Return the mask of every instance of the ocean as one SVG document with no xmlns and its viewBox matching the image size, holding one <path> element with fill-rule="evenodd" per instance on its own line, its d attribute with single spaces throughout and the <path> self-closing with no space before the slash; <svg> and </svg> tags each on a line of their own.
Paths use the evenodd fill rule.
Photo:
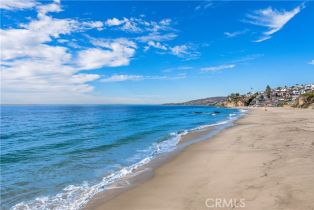
<svg viewBox="0 0 314 210">
<path fill-rule="evenodd" d="M 182 134 L 208 126 L 217 126 L 226 124 L 240 116 L 242 112 L 238 109 L 233 109 L 199 106 L 173 106 L 151 105 L 23 105 L 19 106 L 11 105 L 1 105 L 1 209 L 81 209 L 96 193 L 106 190 L 107 186 L 158 156 L 175 150 Z"/>
</svg>

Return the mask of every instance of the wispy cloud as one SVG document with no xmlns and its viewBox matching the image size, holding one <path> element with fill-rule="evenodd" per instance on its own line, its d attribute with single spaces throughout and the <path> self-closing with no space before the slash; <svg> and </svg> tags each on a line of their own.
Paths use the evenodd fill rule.
<svg viewBox="0 0 314 210">
<path fill-rule="evenodd" d="M 136 38 L 136 40 L 143 42 L 156 41 L 162 42 L 163 41 L 169 41 L 175 39 L 178 35 L 172 32 L 162 34 L 159 32 L 154 32 L 150 33 L 146 35 L 141 36 Z"/>
<path fill-rule="evenodd" d="M 172 54 L 176 55 L 181 56 L 185 55 L 189 53 L 188 50 L 188 46 L 186 45 L 179 45 L 175 46 L 170 48 L 170 49 L 172 53 Z"/>
<path fill-rule="evenodd" d="M 223 70 L 227 69 L 231 69 L 235 67 L 237 65 L 233 64 L 225 64 L 223 65 L 215 66 L 205 67 L 201 68 L 201 71 L 204 72 L 210 72 Z"/>
<path fill-rule="evenodd" d="M 152 76 L 134 75 L 128 75 L 122 74 L 120 75 L 116 74 L 109 77 L 103 79 L 100 81 L 107 83 L 117 82 L 132 81 L 150 80 L 173 80 L 184 79 L 186 78 L 186 74 L 179 74 L 175 76 Z"/>
<path fill-rule="evenodd" d="M 113 75 L 113 76 L 100 80 L 103 82 L 117 82 L 128 81 L 143 80 L 144 78 L 144 76 L 140 75 Z"/>
<path fill-rule="evenodd" d="M 151 49 L 156 49 L 157 52 L 161 52 L 174 55 L 181 58 L 188 59 L 193 59 L 198 57 L 200 53 L 196 49 L 193 45 L 189 43 L 185 43 L 180 45 L 171 45 L 167 42 L 179 37 L 178 36 L 175 29 L 171 27 L 172 20 L 167 18 L 162 19 L 158 21 L 151 21 L 143 19 L 142 17 L 138 18 L 133 17 L 129 18 L 121 18 L 123 19 L 113 18 L 107 19 L 104 24 L 110 29 L 118 30 L 131 33 L 140 34 L 132 39 L 140 45 L 140 44 L 144 45 L 144 50 L 145 52 Z"/>
<path fill-rule="evenodd" d="M 212 7 L 214 3 L 212 1 L 208 0 L 206 1 L 204 1 L 197 5 L 194 9 L 195 11 L 204 10 L 205 10 Z"/>
<path fill-rule="evenodd" d="M 183 45 L 178 45 L 171 47 L 170 46 L 170 50 L 171 54 L 176 55 L 176 56 L 184 58 L 188 60 L 198 58 L 200 56 L 200 52 L 198 52 L 196 48 L 193 45 L 189 44 L 181 44 Z"/>
<path fill-rule="evenodd" d="M 309 64 L 314 65 L 314 60 L 311 60 L 309 63 Z"/>
<path fill-rule="evenodd" d="M 180 67 L 168 68 L 161 71 L 167 73 L 172 72 L 178 70 L 182 71 L 183 70 L 190 70 L 194 68 L 191 66 L 178 66 Z"/>
<path fill-rule="evenodd" d="M 263 35 L 254 42 L 262 42 L 271 38 L 273 34 L 279 31 L 296 15 L 305 7 L 303 3 L 295 8 L 289 11 L 287 10 L 277 10 L 270 7 L 263 9 L 257 10 L 247 15 L 247 19 L 244 21 L 251 24 L 259 26 L 264 27 L 267 29 L 264 33 L 263 31 Z"/>
<path fill-rule="evenodd" d="M 201 72 L 211 72 L 220 71 L 228 69 L 232 69 L 236 67 L 237 66 L 241 65 L 246 64 L 251 61 L 255 60 L 264 56 L 263 54 L 251 54 L 249 55 L 248 55 L 241 57 L 237 59 L 230 60 L 227 64 L 225 64 L 214 66 L 205 67 L 201 68 Z"/>
<path fill-rule="evenodd" d="M 168 50 L 168 47 L 167 46 L 162 44 L 159 42 L 152 41 L 148 41 L 146 46 L 144 48 L 145 51 L 149 50 L 151 47 L 162 50 Z"/>
<path fill-rule="evenodd" d="M 128 32 L 136 33 L 147 32 L 153 32 L 166 31 L 170 29 L 171 19 L 163 19 L 159 21 L 148 21 L 141 18 L 137 18 L 133 17 L 129 18 L 123 17 L 125 18 L 119 19 L 114 17 L 114 18 L 107 19 L 105 22 L 105 25 L 110 28 L 116 29 Z"/>
<path fill-rule="evenodd" d="M 231 38 L 241 35 L 246 34 L 248 31 L 248 29 L 245 29 L 243 30 L 231 32 L 224 32 L 224 34 L 227 38 Z"/>
<path fill-rule="evenodd" d="M 191 44 L 187 44 L 177 45 L 172 46 L 165 44 L 160 43 L 162 42 L 148 41 L 145 47 L 144 46 L 144 51 L 148 51 L 150 48 L 154 48 L 176 56 L 188 60 L 198 58 L 200 54 L 197 50 L 196 47 Z"/>
<path fill-rule="evenodd" d="M 255 40 L 254 41 L 254 42 L 258 42 L 257 43 L 265 41 L 271 38 L 271 36 L 264 36 L 259 38 Z"/>
<path fill-rule="evenodd" d="M 247 55 L 237 59 L 230 61 L 233 63 L 242 63 L 251 61 L 255 60 L 264 56 L 264 54 L 250 54 L 252 55 Z"/>
</svg>

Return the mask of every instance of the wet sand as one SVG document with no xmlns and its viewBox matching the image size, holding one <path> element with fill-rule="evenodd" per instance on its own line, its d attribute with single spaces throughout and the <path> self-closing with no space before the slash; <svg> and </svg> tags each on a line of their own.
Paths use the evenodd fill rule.
<svg viewBox="0 0 314 210">
<path fill-rule="evenodd" d="M 189 146 L 169 161 L 156 169 L 145 182 L 129 190 L 114 194 L 108 199 L 97 199 L 88 204 L 87 209 L 106 210 L 118 210 L 127 209 L 131 210 L 196 209 L 229 209 L 233 208 L 250 209 L 314 209 L 314 110 L 271 108 L 266 112 L 262 109 L 255 108 L 250 110 L 248 115 L 236 122 L 236 126 L 226 129 L 207 141 L 203 141 Z"/>
</svg>

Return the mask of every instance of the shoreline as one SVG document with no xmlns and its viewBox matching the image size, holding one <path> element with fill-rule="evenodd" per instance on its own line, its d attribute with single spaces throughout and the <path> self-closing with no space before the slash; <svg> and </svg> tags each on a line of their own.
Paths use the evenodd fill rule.
<svg viewBox="0 0 314 210">
<path fill-rule="evenodd" d="M 102 197 L 102 201 L 110 199 L 120 193 L 139 185 L 154 176 L 153 171 L 160 166 L 168 162 L 184 149 L 188 145 L 204 140 L 214 135 L 225 128 L 229 126 L 237 119 L 244 115 L 243 110 L 237 109 L 225 109 L 217 111 L 216 107 L 208 107 L 197 109 L 199 111 L 194 113 L 195 109 L 193 107 L 183 111 L 189 115 L 186 118 L 185 114 L 178 116 L 179 123 L 176 127 L 171 124 L 175 129 L 167 128 L 167 136 L 157 141 L 156 140 L 146 149 L 142 151 L 138 149 L 140 155 L 124 166 L 117 165 L 117 170 L 107 171 L 102 171 L 99 176 L 100 178 L 96 180 L 88 181 L 77 184 L 68 184 L 64 187 L 56 192 L 46 196 L 38 196 L 34 199 L 29 199 L 26 201 L 21 201 L 8 206 L 8 208 L 16 209 L 29 208 L 36 208 L 40 206 L 44 208 L 78 209 L 82 209 L 98 197 Z M 126 153 L 130 149 L 134 151 L 133 147 L 128 146 L 124 149 Z M 103 161 L 100 161 L 101 167 L 105 166 Z M 174 118 L 173 122 L 177 121 L 177 118 Z M 137 137 L 141 140 L 141 135 Z M 177 113 L 172 116 L 176 117 Z M 134 130 L 138 133 L 140 131 Z M 126 159 L 125 162 L 130 161 Z M 163 123 L 161 120 L 159 123 Z"/>
<path fill-rule="evenodd" d="M 310 198 L 314 197 L 314 177 L 309 174 L 314 174 L 314 167 L 307 162 L 314 160 L 314 140 L 309 137 L 314 131 L 314 110 L 306 110 L 275 108 L 269 108 L 267 112 L 259 108 L 252 108 L 246 116 L 236 121 L 236 126 L 230 127 L 217 134 L 208 141 L 202 141 L 188 146 L 169 160 L 147 173 L 145 178 L 137 185 L 112 195 L 106 200 L 104 196 L 98 195 L 82 209 L 93 209 L 97 210 L 112 209 L 210 209 L 205 204 L 206 198 L 233 198 L 235 202 L 239 202 L 242 197 L 248 209 L 275 209 L 295 209 L 295 204 L 289 199 L 302 201 L 298 209 L 310 209 L 314 207 Z M 303 157 L 306 161 L 297 175 L 291 165 L 281 161 L 285 159 L 298 162 Z M 281 179 L 285 179 L 284 172 L 293 176 L 292 180 L 281 183 Z M 290 146 L 295 144 L 308 145 L 308 149 Z M 303 199 L 299 198 L 294 192 L 303 192 Z M 302 122 L 308 125 L 304 130 Z M 303 139 L 302 144 L 295 139 Z M 279 167 L 273 168 L 280 161 Z M 298 182 L 304 182 L 299 187 Z M 293 151 L 286 152 L 287 148 Z M 284 168 L 284 170 L 277 169 Z"/>
<path fill-rule="evenodd" d="M 204 125 L 187 131 L 181 135 L 179 141 L 174 151 L 163 153 L 156 157 L 152 159 L 147 163 L 141 165 L 129 174 L 126 175 L 109 186 L 103 191 L 96 194 L 82 209 L 86 210 L 91 209 L 95 209 L 98 203 L 106 202 L 119 195 L 130 190 L 139 186 L 147 181 L 151 179 L 155 176 L 155 170 L 156 170 L 174 159 L 183 151 L 192 145 L 204 141 L 206 141 L 221 132 L 236 125 L 237 121 L 245 116 L 249 109 L 239 108 L 241 113 L 235 116 L 229 116 L 229 120 L 222 121 L 215 124 Z"/>
</svg>

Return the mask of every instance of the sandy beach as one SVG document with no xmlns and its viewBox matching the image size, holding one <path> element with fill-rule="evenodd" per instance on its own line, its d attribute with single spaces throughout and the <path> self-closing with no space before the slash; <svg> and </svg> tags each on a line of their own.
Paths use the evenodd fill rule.
<svg viewBox="0 0 314 210">
<path fill-rule="evenodd" d="M 221 132 L 208 140 L 191 145 L 170 161 L 157 168 L 154 173 L 153 177 L 138 186 L 119 194 L 108 200 L 97 199 L 87 206 L 88 209 L 103 210 L 120 210 L 124 209 L 133 210 L 151 210 L 214 209 L 229 209 L 233 208 L 248 209 L 314 209 L 314 110 L 302 109 L 269 108 L 268 111 L 257 108 L 250 110 L 245 117 L 237 121 L 236 125 Z"/>
</svg>

